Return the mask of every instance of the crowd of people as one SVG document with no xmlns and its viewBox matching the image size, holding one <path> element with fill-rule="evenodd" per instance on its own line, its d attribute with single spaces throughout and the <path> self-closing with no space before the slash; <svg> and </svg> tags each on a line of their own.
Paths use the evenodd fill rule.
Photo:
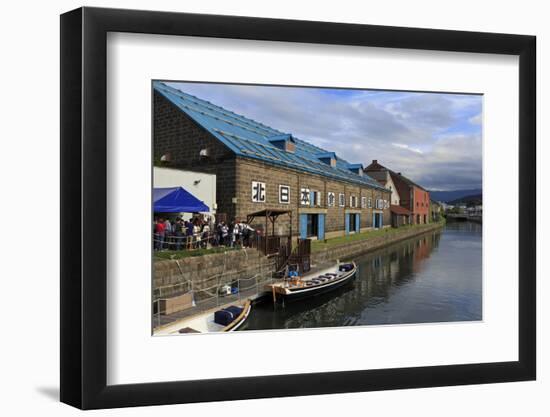
<svg viewBox="0 0 550 417">
<path fill-rule="evenodd" d="M 215 222 L 213 216 L 195 215 L 189 220 L 185 220 L 181 217 L 172 218 L 159 216 L 154 219 L 153 231 L 154 241 L 154 248 L 156 251 L 169 250 L 187 250 L 222 246 L 229 247 L 239 246 L 242 247 L 250 247 L 252 244 L 252 239 L 256 234 L 256 230 L 246 223 L 235 219 L 233 223 L 229 224 L 223 221 Z"/>
</svg>

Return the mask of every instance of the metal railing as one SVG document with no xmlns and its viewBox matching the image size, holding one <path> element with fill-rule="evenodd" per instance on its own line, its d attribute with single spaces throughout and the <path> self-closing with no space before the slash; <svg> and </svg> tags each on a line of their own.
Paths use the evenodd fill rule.
<svg viewBox="0 0 550 417">
<path fill-rule="evenodd" d="M 278 280 L 273 275 L 275 262 L 262 264 L 251 267 L 247 267 L 237 271 L 223 272 L 201 280 L 186 280 L 180 283 L 154 288 L 153 293 L 153 323 L 155 328 L 183 318 L 192 316 L 220 306 L 241 301 L 253 297 L 262 292 L 265 286 Z M 166 315 L 160 310 L 160 300 L 183 295 L 192 294 L 193 306 L 182 311 Z M 172 297 L 167 297 L 168 293 Z"/>
</svg>

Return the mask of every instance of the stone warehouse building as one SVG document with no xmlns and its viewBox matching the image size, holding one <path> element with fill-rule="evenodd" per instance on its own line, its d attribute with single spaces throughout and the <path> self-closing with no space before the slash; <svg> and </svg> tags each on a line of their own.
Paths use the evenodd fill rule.
<svg viewBox="0 0 550 417">
<path fill-rule="evenodd" d="M 217 212 L 225 215 L 227 221 L 246 220 L 248 214 L 267 209 L 292 211 L 292 235 L 322 239 L 360 232 L 372 228 L 382 228 L 390 225 L 390 191 L 365 174 L 361 164 L 350 164 L 333 153 L 315 146 L 288 133 L 284 133 L 183 92 L 161 82 L 154 82 L 154 156 L 156 164 L 194 171 L 216 174 L 217 182 Z M 290 227 L 289 216 L 281 216 L 277 222 L 276 234 L 287 235 Z M 255 227 L 262 228 L 264 223 L 257 219 Z"/>
</svg>

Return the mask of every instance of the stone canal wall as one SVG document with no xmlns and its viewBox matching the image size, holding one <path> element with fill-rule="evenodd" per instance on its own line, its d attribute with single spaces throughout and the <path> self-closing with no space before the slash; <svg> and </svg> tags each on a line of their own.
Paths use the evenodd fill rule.
<svg viewBox="0 0 550 417">
<path fill-rule="evenodd" d="M 154 299 L 173 297 L 193 290 L 196 297 L 211 296 L 209 288 L 231 283 L 237 280 L 247 280 L 256 276 L 266 280 L 275 269 L 274 259 L 263 257 L 256 249 L 241 249 L 219 253 L 173 260 L 155 261 L 154 266 L 154 272 L 153 295 Z M 311 263 L 316 264 L 338 260 L 345 260 L 427 232 L 441 228 L 444 223 L 424 225 L 418 225 L 406 230 L 400 230 L 396 233 L 395 229 L 388 229 L 388 233 L 363 240 L 335 246 L 312 253 Z"/>
<path fill-rule="evenodd" d="M 224 253 L 219 253 L 173 260 L 155 261 L 153 273 L 154 278 L 153 287 L 153 298 L 169 298 L 192 290 L 199 291 L 213 286 L 232 282 L 239 279 L 248 279 L 258 274 L 270 276 L 274 268 L 274 260 L 261 256 L 256 249 L 241 249 L 239 250 L 231 250 Z"/>
<path fill-rule="evenodd" d="M 388 229 L 388 234 L 373 237 L 367 239 L 335 246 L 312 253 L 311 262 L 313 265 L 326 262 L 338 260 L 347 260 L 355 256 L 362 255 L 366 253 L 415 236 L 421 235 L 427 232 L 439 229 L 443 227 L 445 223 L 434 223 L 436 224 L 418 225 L 406 230 L 402 230 L 397 233 L 390 233 L 393 229 Z"/>
</svg>

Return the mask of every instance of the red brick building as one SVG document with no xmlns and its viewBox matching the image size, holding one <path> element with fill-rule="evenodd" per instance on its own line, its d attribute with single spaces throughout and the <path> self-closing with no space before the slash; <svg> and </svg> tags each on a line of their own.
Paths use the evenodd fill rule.
<svg viewBox="0 0 550 417">
<path fill-rule="evenodd" d="M 425 224 L 430 223 L 430 196 L 428 191 L 400 173 L 397 173 L 379 164 L 377 160 L 373 160 L 371 164 L 365 168 L 365 173 L 374 178 L 378 178 L 389 174 L 399 196 L 399 205 L 410 212 L 408 222 L 411 224 Z M 405 212 L 397 208 L 391 212 L 394 212 L 399 216 L 403 216 Z"/>
</svg>

